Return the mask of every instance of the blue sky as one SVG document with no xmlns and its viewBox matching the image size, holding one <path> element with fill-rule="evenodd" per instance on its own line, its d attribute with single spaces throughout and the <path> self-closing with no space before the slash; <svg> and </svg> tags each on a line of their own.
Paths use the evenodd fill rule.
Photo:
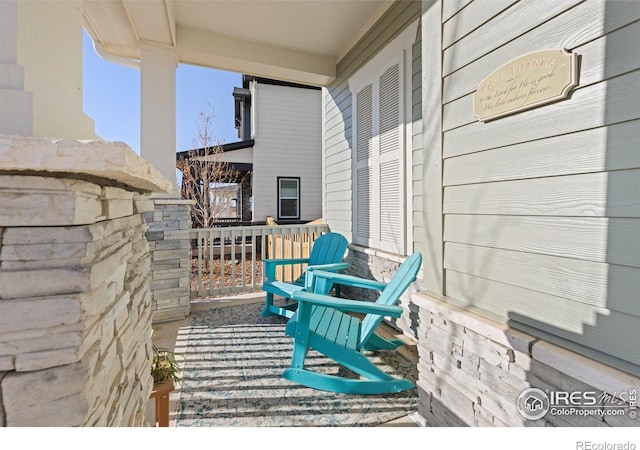
<svg viewBox="0 0 640 450">
<path fill-rule="evenodd" d="M 103 139 L 110 141 L 124 141 L 139 155 L 140 141 L 140 89 L 139 85 L 140 75 L 138 70 L 104 60 L 94 51 L 92 42 L 87 33 L 83 31 L 83 111 L 95 121 L 95 133 Z M 194 147 L 194 141 L 197 131 L 197 113 L 206 111 L 209 102 L 213 116 L 213 139 L 225 143 L 238 141 L 237 132 L 234 126 L 234 104 L 232 94 L 233 88 L 242 86 L 240 74 L 182 64 L 178 66 L 176 77 L 176 127 L 177 151 L 187 150 Z"/>
</svg>

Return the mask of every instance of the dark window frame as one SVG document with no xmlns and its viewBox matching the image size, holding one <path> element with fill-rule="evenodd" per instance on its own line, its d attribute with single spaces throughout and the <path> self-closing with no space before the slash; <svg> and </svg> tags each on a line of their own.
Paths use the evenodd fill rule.
<svg viewBox="0 0 640 450">
<path fill-rule="evenodd" d="M 277 176 L 277 212 L 278 220 L 300 220 L 301 214 L 301 177 L 283 176 Z M 283 198 L 281 194 L 281 180 L 295 180 L 297 183 L 297 216 L 282 216 L 282 202 Z M 288 197 L 285 199 L 292 199 L 292 197 Z"/>
</svg>

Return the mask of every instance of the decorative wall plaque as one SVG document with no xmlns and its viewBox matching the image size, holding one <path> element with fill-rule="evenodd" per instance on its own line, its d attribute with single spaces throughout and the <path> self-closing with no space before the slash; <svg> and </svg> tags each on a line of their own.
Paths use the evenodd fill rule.
<svg viewBox="0 0 640 450">
<path fill-rule="evenodd" d="M 562 49 L 549 49 L 529 53 L 519 57 L 503 65 L 488 76 L 482 81 L 474 95 L 474 115 L 481 121 L 488 121 L 547 104 L 567 98 L 572 89 L 578 85 L 577 55 Z"/>
</svg>

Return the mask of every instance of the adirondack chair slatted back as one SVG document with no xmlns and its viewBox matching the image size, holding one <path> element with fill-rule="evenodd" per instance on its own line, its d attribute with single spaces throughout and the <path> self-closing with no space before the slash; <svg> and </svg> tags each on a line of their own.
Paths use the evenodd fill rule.
<svg viewBox="0 0 640 450">
<path fill-rule="evenodd" d="M 346 238 L 339 233 L 326 233 L 319 237 L 314 241 L 311 253 L 309 257 L 309 265 L 326 264 L 341 262 L 343 260 L 348 244 L 348 242 Z"/>
<path fill-rule="evenodd" d="M 336 272 L 347 268 L 349 264 L 343 261 L 348 245 L 347 239 L 339 233 L 329 232 L 318 237 L 313 243 L 308 257 L 279 258 L 267 259 L 263 260 L 265 277 L 262 288 L 265 292 L 265 307 L 261 314 L 264 317 L 278 315 L 291 318 L 298 305 L 294 302 L 274 306 L 274 297 L 279 296 L 290 300 L 294 292 L 307 288 L 306 283 L 311 286 L 313 280 L 311 276 L 306 276 L 311 266 L 330 272 Z M 291 267 L 295 265 L 299 267 L 304 264 L 308 265 L 301 271 L 300 276 L 292 282 L 279 280 L 276 272 L 278 267 Z M 328 285 L 328 290 L 333 286 Z"/>
<path fill-rule="evenodd" d="M 348 241 L 342 234 L 329 232 L 322 235 L 313 242 L 308 264 L 310 266 L 314 265 L 338 263 L 343 260 L 348 246 Z M 304 280 L 304 273 L 294 282 L 297 284 L 303 284 Z"/>
<path fill-rule="evenodd" d="M 379 304 L 394 305 L 399 301 L 400 296 L 404 293 L 411 283 L 415 281 L 422 261 L 422 257 L 420 253 L 414 253 L 404 261 L 389 283 L 375 302 Z M 367 314 L 362 322 L 360 340 L 358 347 L 359 350 L 374 332 L 384 317 L 376 314 Z"/>
</svg>

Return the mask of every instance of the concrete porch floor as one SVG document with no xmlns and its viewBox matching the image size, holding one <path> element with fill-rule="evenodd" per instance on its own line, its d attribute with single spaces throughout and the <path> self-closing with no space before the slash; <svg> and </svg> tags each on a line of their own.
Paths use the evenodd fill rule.
<svg viewBox="0 0 640 450">
<path fill-rule="evenodd" d="M 190 316 L 181 320 L 153 324 L 154 331 L 152 340 L 155 345 L 161 348 L 166 348 L 180 352 L 181 344 L 178 340 L 179 330 L 190 325 Z M 205 301 L 201 300 L 191 303 L 191 312 L 203 311 L 214 308 L 259 302 L 264 302 L 264 293 L 252 293 L 248 294 L 217 298 Z M 383 323 L 377 331 L 385 337 L 404 340 L 406 344 L 398 350 L 409 359 L 417 363 L 418 357 L 415 341 Z M 176 385 L 176 390 L 170 394 L 169 426 L 174 428 L 177 409 L 177 403 L 180 387 Z M 409 415 L 381 425 L 381 427 L 415 427 L 420 426 Z M 147 409 L 147 413 L 150 423 L 154 423 L 154 402 L 150 401 Z"/>
</svg>

